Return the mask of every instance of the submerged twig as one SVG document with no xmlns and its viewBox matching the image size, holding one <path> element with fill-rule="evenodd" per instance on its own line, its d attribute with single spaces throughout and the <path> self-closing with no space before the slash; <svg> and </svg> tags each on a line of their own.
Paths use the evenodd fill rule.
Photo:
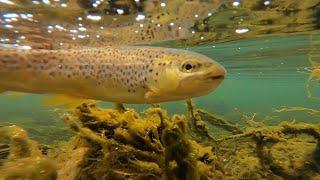
<svg viewBox="0 0 320 180">
<path fill-rule="evenodd" d="M 214 141 L 216 141 L 216 139 L 210 135 L 206 125 L 205 124 L 198 112 L 195 108 L 191 99 L 187 99 L 186 102 L 187 109 L 190 114 L 192 122 L 193 127 L 197 130 L 196 132 L 202 136 Z"/>
<path fill-rule="evenodd" d="M 218 116 L 201 109 L 197 109 L 197 111 L 200 115 L 201 116 L 206 118 L 205 120 L 213 125 L 224 129 L 225 130 L 232 132 L 234 134 L 238 134 L 242 133 L 242 130 L 236 125 L 232 124 L 226 120 Z"/>
</svg>

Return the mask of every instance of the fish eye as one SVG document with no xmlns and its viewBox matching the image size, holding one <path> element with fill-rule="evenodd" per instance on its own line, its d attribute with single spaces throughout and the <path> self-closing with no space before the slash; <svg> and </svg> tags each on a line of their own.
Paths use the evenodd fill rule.
<svg viewBox="0 0 320 180">
<path fill-rule="evenodd" d="M 190 62 L 187 62 L 183 64 L 182 67 L 182 71 L 185 72 L 191 72 L 195 71 L 196 67 L 197 67 L 194 63 Z"/>
<path fill-rule="evenodd" d="M 186 70 L 191 70 L 192 69 L 192 65 L 190 64 L 186 64 L 185 67 Z"/>
</svg>

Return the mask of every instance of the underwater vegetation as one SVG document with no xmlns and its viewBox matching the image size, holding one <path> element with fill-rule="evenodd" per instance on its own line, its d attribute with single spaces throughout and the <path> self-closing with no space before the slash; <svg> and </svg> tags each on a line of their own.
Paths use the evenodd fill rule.
<svg viewBox="0 0 320 180">
<path fill-rule="evenodd" d="M 7 127 L 2 127 L 0 130 L 0 142 L 10 143 L 10 146 L 5 145 L 1 145 L 0 156 L 1 156 L 0 165 L 1 166 L 0 179 L 6 179 L 11 180 L 23 178 L 24 179 L 57 179 L 57 170 L 56 166 L 50 158 L 46 157 L 47 151 L 47 147 L 39 145 L 38 143 L 34 141 L 29 139 L 26 131 L 21 128 L 17 126 L 9 126 Z M 7 158 L 4 162 L 3 160 Z"/>
<path fill-rule="evenodd" d="M 284 121 L 277 125 L 269 126 L 248 117 L 245 126 L 236 125 L 203 110 L 195 107 L 191 101 L 187 101 L 188 116 L 176 114 L 170 117 L 165 110 L 158 105 L 148 108 L 142 114 L 118 104 L 115 109 L 102 109 L 93 104 L 84 104 L 65 114 L 60 118 L 76 134 L 73 138 L 62 146 L 40 146 L 35 142 L 29 139 L 25 131 L 16 126 L 4 127 L 0 129 L 1 142 L 5 142 L 0 151 L 1 163 L 0 177 L 4 179 L 105 179 L 259 179 L 263 178 L 272 179 L 320 179 L 320 124 L 311 124 L 288 122 Z M 209 134 L 205 123 L 214 124 L 222 133 L 216 137 Z M 28 163 L 28 168 L 24 167 Z"/>
</svg>

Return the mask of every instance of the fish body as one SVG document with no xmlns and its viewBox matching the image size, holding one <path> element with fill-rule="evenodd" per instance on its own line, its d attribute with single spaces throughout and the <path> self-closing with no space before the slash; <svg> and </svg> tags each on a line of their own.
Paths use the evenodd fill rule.
<svg viewBox="0 0 320 180">
<path fill-rule="evenodd" d="M 83 98 L 123 103 L 158 103 L 162 102 L 186 99 L 207 94 L 217 87 L 223 79 L 226 73 L 225 69 L 219 64 L 204 55 L 186 51 L 167 48 L 153 47 L 129 46 L 119 46 L 115 47 L 92 48 L 68 50 L 23 50 L 0 48 L 0 91 L 13 91 L 43 94 L 60 94 Z"/>
</svg>

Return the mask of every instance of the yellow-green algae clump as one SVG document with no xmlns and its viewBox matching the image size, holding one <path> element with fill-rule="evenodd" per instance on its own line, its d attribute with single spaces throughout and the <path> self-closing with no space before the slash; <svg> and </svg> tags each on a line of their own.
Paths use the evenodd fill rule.
<svg viewBox="0 0 320 180">
<path fill-rule="evenodd" d="M 283 122 L 275 126 L 270 126 L 248 119 L 244 127 L 236 125 L 203 110 L 195 108 L 191 101 L 187 101 L 187 108 L 191 116 L 178 115 L 168 116 L 166 112 L 158 106 L 154 106 L 148 109 L 142 114 L 138 113 L 131 109 L 126 109 L 122 106 L 118 105 L 116 109 L 106 109 L 100 108 L 93 104 L 83 104 L 71 112 L 64 114 L 62 119 L 76 134 L 67 144 L 62 147 L 44 151 L 44 147 L 29 139 L 24 131 L 18 127 L 4 127 L 0 129 L 1 140 L 5 140 L 9 147 L 6 157 L 0 152 L 2 160 L 0 166 L 0 174 L 3 179 L 17 178 L 32 179 L 178 179 L 290 179 L 302 178 L 315 179 L 320 178 L 320 129 L 319 124 L 311 124 Z M 207 122 L 226 132 L 219 138 L 213 137 L 208 128 Z M 28 163 L 28 170 L 23 163 Z"/>
<path fill-rule="evenodd" d="M 95 105 L 82 105 L 76 110 L 75 114 L 68 114 L 63 117 L 63 121 L 67 123 L 78 135 L 72 140 L 72 144 L 80 144 L 89 150 L 85 155 L 87 160 L 83 161 L 81 166 L 87 167 L 76 176 L 83 178 L 94 177 L 98 179 L 102 177 L 111 179 L 134 178 L 155 178 L 153 179 L 164 178 L 177 179 L 182 177 L 196 179 L 204 178 L 209 179 L 222 175 L 222 173 L 214 173 L 218 170 L 215 164 L 217 160 L 210 147 L 203 147 L 191 140 L 187 138 L 187 119 L 185 116 L 175 115 L 170 118 L 164 110 L 157 107 L 151 108 L 146 110 L 143 117 L 133 110 L 128 110 L 106 109 L 97 108 Z"/>
<path fill-rule="evenodd" d="M 26 132 L 21 128 L 17 126 L 9 126 L 0 128 L 0 142 L 5 142 L 11 145 L 6 148 L 1 148 L 0 151 L 0 179 L 12 180 L 21 179 L 53 180 L 57 178 L 57 169 L 55 164 L 53 160 L 46 156 L 46 147 L 41 146 L 36 142 L 29 139 Z M 4 162 L 3 158 L 7 158 Z"/>
</svg>

